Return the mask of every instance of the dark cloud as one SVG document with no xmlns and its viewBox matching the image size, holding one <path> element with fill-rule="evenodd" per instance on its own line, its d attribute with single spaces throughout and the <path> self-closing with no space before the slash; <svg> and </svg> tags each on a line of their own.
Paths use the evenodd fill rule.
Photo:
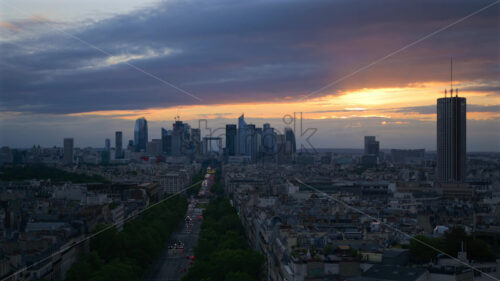
<svg viewBox="0 0 500 281">
<path fill-rule="evenodd" d="M 420 1 L 416 3 L 391 0 L 379 2 L 367 1 L 260 1 L 236 2 L 222 1 L 161 3 L 157 7 L 142 10 L 59 32 L 52 30 L 37 37 L 0 43 L 0 107 L 6 111 L 28 111 L 42 113 L 69 113 L 117 109 L 136 109 L 196 104 L 200 102 L 150 77 L 123 63 L 103 66 L 109 56 L 71 37 L 75 36 L 115 56 L 145 56 L 128 62 L 199 97 L 206 103 L 254 102 L 307 94 L 492 2 L 489 1 Z M 433 37 L 329 89 L 333 91 L 369 87 L 400 86 L 423 81 L 442 81 L 448 79 L 448 59 L 452 54 L 456 61 L 456 78 L 462 81 L 497 81 L 499 76 L 499 9 L 497 5 L 472 17 Z M 40 23 L 51 29 L 52 23 Z M 163 54 L 167 47 L 172 53 Z"/>
<path fill-rule="evenodd" d="M 495 82 L 497 83 L 491 83 L 486 85 L 470 86 L 464 87 L 459 90 L 462 91 L 466 91 L 465 92 L 469 91 L 478 92 L 485 92 L 490 93 L 496 95 L 500 95 L 500 81 Z"/>
<path fill-rule="evenodd" d="M 385 110 L 388 112 L 407 113 L 411 113 L 428 114 L 435 114 L 436 112 L 436 105 L 430 105 L 426 106 L 420 106 L 406 107 L 393 109 Z"/>
<path fill-rule="evenodd" d="M 500 105 L 496 105 L 488 106 L 477 105 L 471 104 L 472 105 L 467 105 L 467 111 L 470 112 L 481 112 L 496 113 L 500 113 Z"/>
<path fill-rule="evenodd" d="M 436 112 L 436 105 L 428 105 L 426 106 L 422 106 L 406 107 L 388 110 L 386 111 L 389 112 L 408 113 L 431 114 L 435 114 Z M 472 113 L 472 112 L 493 113 L 499 113 L 500 111 L 500 105 L 496 105 L 486 106 L 482 105 L 468 104 L 467 107 L 467 112 Z"/>
</svg>

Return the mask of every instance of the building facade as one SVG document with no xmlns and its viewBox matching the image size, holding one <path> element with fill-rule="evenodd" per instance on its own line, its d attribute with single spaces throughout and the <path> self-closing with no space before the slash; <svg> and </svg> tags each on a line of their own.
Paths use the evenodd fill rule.
<svg viewBox="0 0 500 281">
<path fill-rule="evenodd" d="M 144 118 L 140 118 L 136 120 L 134 132 L 134 142 L 136 149 L 136 151 L 146 151 L 146 147 L 148 142 L 148 131 L 147 120 Z"/>
<path fill-rule="evenodd" d="M 377 141 L 375 136 L 365 136 L 364 141 L 364 155 L 373 155 L 378 156 L 379 154 L 379 142 Z"/>
<path fill-rule="evenodd" d="M 236 155 L 236 151 L 237 131 L 237 126 L 233 124 L 227 124 L 226 127 L 225 137 L 226 137 L 225 141 L 226 153 L 227 155 L 232 156 Z"/>
<path fill-rule="evenodd" d="M 296 142 L 294 133 L 292 129 L 290 128 L 286 128 L 285 131 L 286 150 L 286 152 L 289 154 L 295 154 L 296 152 Z"/>
<path fill-rule="evenodd" d="M 115 157 L 116 159 L 120 159 L 123 158 L 123 135 L 121 131 L 117 131 L 116 133 L 115 131 Z"/>
<path fill-rule="evenodd" d="M 436 173 L 438 182 L 464 182 L 466 175 L 466 99 L 461 97 L 456 96 L 454 97 L 448 97 L 437 99 L 437 169 Z"/>
</svg>

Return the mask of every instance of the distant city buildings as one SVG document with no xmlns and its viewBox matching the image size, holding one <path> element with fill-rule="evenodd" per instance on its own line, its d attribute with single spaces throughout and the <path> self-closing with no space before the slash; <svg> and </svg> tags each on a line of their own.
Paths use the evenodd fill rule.
<svg viewBox="0 0 500 281">
<path fill-rule="evenodd" d="M 147 120 L 144 118 L 140 118 L 136 120 L 134 131 L 134 141 L 135 147 L 137 152 L 144 151 L 146 151 L 146 147 L 148 142 L 148 129 Z"/>
<path fill-rule="evenodd" d="M 1 147 L 0 150 L 0 166 L 4 164 L 9 164 L 14 162 L 14 156 L 12 150 L 8 147 Z"/>
<path fill-rule="evenodd" d="M 219 137 L 204 137 L 203 140 L 203 146 L 202 153 L 205 155 L 217 155 L 221 154 L 222 150 L 222 139 Z"/>
<path fill-rule="evenodd" d="M 105 142 L 105 149 L 108 153 L 109 152 L 111 147 L 110 143 L 110 139 L 106 139 Z"/>
<path fill-rule="evenodd" d="M 128 142 L 127 151 L 135 151 L 134 142 L 133 140 L 129 140 Z"/>
<path fill-rule="evenodd" d="M 413 163 L 414 164 L 418 164 L 423 162 L 425 157 L 425 149 L 391 149 L 391 160 L 395 163 L 402 163 L 409 164 Z"/>
<path fill-rule="evenodd" d="M 451 96 L 438 99 L 437 102 L 437 181 L 445 183 L 452 182 L 464 182 L 466 175 L 466 99 L 458 96 L 458 89 L 455 92 L 457 96 L 453 97 L 453 89 L 450 89 Z"/>
<path fill-rule="evenodd" d="M 231 157 L 231 161 L 244 163 L 265 160 L 269 162 L 290 162 L 294 160 L 293 156 L 296 152 L 296 145 L 295 134 L 291 128 L 286 128 L 283 134 L 278 133 L 266 123 L 263 128 L 259 128 L 252 124 L 247 124 L 242 114 L 238 119 L 238 126 L 234 124 L 227 124 L 225 127 L 225 136 L 217 135 L 209 135 L 202 137 L 200 128 L 191 128 L 189 124 L 185 123 L 177 116 L 170 130 L 163 128 L 161 130 L 161 138 L 153 140 L 147 143 L 146 150 L 137 150 L 141 138 L 136 138 L 136 143 L 134 143 L 137 152 L 142 152 L 149 156 L 181 157 L 194 158 L 202 155 L 219 158 L 224 156 L 227 161 Z M 141 118 L 136 121 L 136 125 L 135 136 L 142 135 L 140 127 L 144 127 L 145 119 Z M 223 144 L 225 139 L 225 147 Z"/>
<path fill-rule="evenodd" d="M 226 136 L 225 142 L 226 154 L 229 156 L 235 156 L 236 154 L 237 134 L 237 126 L 233 124 L 227 124 L 226 127 L 225 137 Z"/>
<path fill-rule="evenodd" d="M 162 152 L 168 155 L 171 155 L 172 136 L 171 132 L 163 128 L 161 128 L 161 134 L 162 148 Z"/>
<path fill-rule="evenodd" d="M 122 133 L 121 131 L 117 131 L 116 133 L 115 131 L 115 157 L 116 159 L 120 159 L 123 158 L 123 151 L 122 144 L 123 138 Z"/>
<path fill-rule="evenodd" d="M 190 137 L 191 137 L 190 142 L 190 148 L 195 156 L 200 154 L 202 149 L 201 146 L 201 130 L 198 128 L 191 128 L 191 132 Z"/>
<path fill-rule="evenodd" d="M 294 130 L 286 128 L 281 132 L 265 122 L 262 128 L 247 123 L 241 114 L 237 124 L 224 125 L 226 137 L 214 134 L 202 137 L 200 129 L 192 128 L 177 117 L 170 130 L 161 128 L 161 137 L 147 142 L 146 147 L 138 152 L 136 143 L 130 141 L 126 152 L 121 146 L 123 133 L 115 132 L 115 154 L 121 150 L 125 156 L 120 159 L 109 158 L 110 140 L 105 140 L 105 149 L 75 148 L 72 138 L 64 139 L 64 147 L 13 149 L 6 147 L 0 148 L 0 164 L 13 166 L 17 163 L 41 163 L 71 172 L 90 175 L 106 181 L 81 184 L 52 180 L 0 181 L 0 241 L 6 250 L 0 253 L 4 273 L 14 272 L 79 240 L 98 225 L 116 223 L 121 230 L 123 220 L 132 217 L 147 206 L 171 194 L 185 191 L 205 163 L 220 163 L 224 194 L 230 196 L 244 227 L 251 246 L 265 255 L 268 263 L 264 273 L 271 280 L 328 280 L 333 276 L 348 280 L 372 280 L 390 273 L 392 279 L 402 274 L 401 280 L 425 280 L 464 279 L 461 272 L 442 267 L 446 261 L 441 257 L 424 264 L 414 264 L 410 257 L 413 252 L 403 248 L 411 242 L 408 238 L 420 235 L 437 238 L 456 226 L 463 227 L 470 235 L 485 240 L 495 253 L 500 251 L 499 234 L 500 175 L 498 171 L 499 154 L 470 153 L 467 161 L 470 168 L 467 181 L 434 182 L 437 174 L 435 155 L 422 149 L 392 149 L 386 157 L 375 136 L 365 136 L 363 149 L 326 149 L 311 153 L 297 152 Z M 60 256 L 56 256 L 43 266 L 26 269 L 36 276 L 52 275 L 63 281 L 66 269 L 59 269 Z M 74 260 L 89 249 L 82 246 L 76 251 L 63 251 L 64 260 Z M 474 265 L 488 272 L 495 272 L 498 264 L 474 261 Z M 462 129 L 458 127 L 442 134 L 451 148 L 459 141 L 449 137 Z M 438 115 L 438 120 L 444 114 L 461 116 L 451 109 L 449 114 L 445 110 Z M 461 101 L 450 101 L 452 106 L 461 107 Z M 409 235 L 394 232 L 393 228 L 399 229 Z M 444 121 L 439 128 L 452 126 Z M 458 132 L 458 138 L 466 137 Z M 462 180 L 466 177 L 464 168 Z M 346 208 L 346 204 L 356 208 Z"/>
<path fill-rule="evenodd" d="M 160 156 L 162 153 L 162 140 L 160 139 L 152 139 L 151 142 L 148 142 L 147 147 L 147 154 L 150 156 Z"/>
<path fill-rule="evenodd" d="M 249 155 L 249 148 L 247 145 L 247 124 L 245 120 L 244 119 L 244 114 L 242 114 L 238 119 L 238 135 L 237 154 L 243 156 Z"/>
<path fill-rule="evenodd" d="M 289 154 L 295 154 L 296 152 L 296 142 L 294 133 L 292 129 L 290 128 L 285 128 L 285 135 L 286 149 L 286 153 Z"/>
<path fill-rule="evenodd" d="M 263 135 L 262 139 L 263 151 L 264 154 L 272 154 L 275 150 L 276 143 L 276 139 L 274 130 L 270 125 L 269 123 L 265 123 L 263 126 Z"/>
<path fill-rule="evenodd" d="M 364 155 L 373 155 L 378 156 L 379 154 L 379 142 L 377 141 L 375 136 L 365 136 L 364 139 Z"/>
<path fill-rule="evenodd" d="M 73 138 L 65 138 L 64 141 L 64 147 L 63 162 L 65 165 L 69 165 L 73 164 L 73 155 L 74 143 Z"/>
<path fill-rule="evenodd" d="M 193 157 L 201 154 L 202 148 L 201 133 L 200 129 L 196 128 L 191 128 L 189 124 L 185 123 L 180 120 L 180 117 L 176 117 L 174 122 L 172 125 L 172 130 L 168 130 L 164 128 L 161 129 L 161 142 L 162 152 L 167 156 L 177 157 L 184 156 Z"/>
<path fill-rule="evenodd" d="M 242 136 L 244 139 L 245 150 L 245 154 L 243 155 L 250 156 L 251 160 L 253 161 L 257 160 L 258 155 L 259 143 L 259 137 L 257 133 L 256 126 L 253 124 L 247 124 L 246 126 L 246 130 L 243 130 L 244 134 Z"/>
<path fill-rule="evenodd" d="M 295 159 L 294 155 L 297 151 L 294 131 L 290 128 L 284 128 L 283 134 L 276 130 L 266 123 L 260 128 L 253 124 L 247 124 L 243 114 L 238 119 L 238 124 L 225 124 L 225 134 L 201 136 L 201 128 L 191 128 L 189 124 L 181 121 L 179 116 L 176 117 L 171 129 L 161 128 L 160 138 L 148 141 L 148 127 L 146 118 L 140 118 L 135 121 L 134 134 L 134 140 L 129 140 L 126 151 L 123 146 L 123 133 L 119 131 L 115 132 L 115 149 L 111 150 L 109 138 L 105 140 L 105 149 L 94 155 L 89 156 L 90 152 L 86 152 L 85 156 L 77 157 L 85 162 L 124 163 L 140 159 L 147 160 L 143 156 L 158 158 L 158 161 L 165 161 L 168 157 L 192 159 L 206 156 L 224 159 L 233 163 L 244 163 L 260 161 L 280 163 L 292 163 Z"/>
<path fill-rule="evenodd" d="M 185 141 L 189 139 L 189 138 L 190 137 L 185 134 L 190 131 L 189 130 L 188 125 L 182 122 L 179 118 L 180 117 L 176 117 L 175 121 L 173 124 L 172 135 L 171 150 L 170 148 L 171 154 L 171 156 L 182 156 L 185 146 Z"/>
<path fill-rule="evenodd" d="M 233 163 L 254 162 L 258 161 L 273 162 L 277 162 L 281 163 L 294 161 L 292 155 L 296 154 L 296 142 L 294 133 L 291 128 L 285 128 L 284 134 L 279 134 L 266 122 L 261 129 L 253 124 L 246 124 L 243 113 L 238 119 L 238 127 L 234 124 L 227 124 L 225 130 L 225 155 L 228 160 Z"/>
<path fill-rule="evenodd" d="M 380 152 L 379 141 L 377 141 L 375 136 L 365 136 L 364 139 L 364 153 L 362 157 L 362 164 L 367 166 L 371 166 L 376 165 L 379 163 L 379 154 Z"/>
</svg>

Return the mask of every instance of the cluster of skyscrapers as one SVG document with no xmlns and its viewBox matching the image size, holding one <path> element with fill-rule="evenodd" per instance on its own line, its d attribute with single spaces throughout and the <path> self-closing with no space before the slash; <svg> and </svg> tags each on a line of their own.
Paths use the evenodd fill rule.
<svg viewBox="0 0 500 281">
<path fill-rule="evenodd" d="M 281 162 L 291 161 L 296 151 L 296 142 L 294 133 L 291 128 L 286 128 L 281 134 L 267 123 L 260 129 L 253 124 L 247 124 L 243 114 L 238 119 L 238 124 L 226 124 L 224 134 L 206 136 L 202 138 L 200 129 L 193 128 L 176 117 L 171 130 L 161 128 L 161 139 L 148 140 L 148 124 L 145 118 L 136 119 L 134 131 L 134 140 L 129 141 L 127 150 L 135 152 L 142 152 L 150 156 L 193 156 L 214 154 L 218 156 L 224 156 L 228 161 L 237 162 L 253 162 L 263 159 Z M 450 97 L 445 90 L 445 97 L 437 99 L 437 143 L 436 180 L 441 183 L 460 183 L 465 181 L 466 173 L 466 99 L 458 96 L 458 91 L 450 89 Z M 364 152 L 360 162 L 366 165 L 378 165 L 380 145 L 375 136 L 365 136 L 364 143 Z M 115 145 L 114 156 L 111 157 L 111 146 L 109 138 L 105 140 L 105 150 L 108 154 L 108 158 L 119 159 L 124 158 L 123 135 L 121 131 L 116 131 L 115 136 Z M 63 163 L 70 165 L 73 161 L 73 150 L 74 146 L 72 138 L 65 138 Z M 225 138 L 225 148 L 221 146 Z"/>
<path fill-rule="evenodd" d="M 238 119 L 238 126 L 235 124 L 226 124 L 225 138 L 226 144 L 224 154 L 233 159 L 240 157 L 246 158 L 246 160 L 255 161 L 261 159 L 265 159 L 283 161 L 290 160 L 296 151 L 296 144 L 294 132 L 291 128 L 285 128 L 283 135 L 278 132 L 267 123 L 263 125 L 263 128 L 259 128 L 252 124 L 246 124 L 243 113 Z"/>
<path fill-rule="evenodd" d="M 195 155 L 200 154 L 200 147 L 201 139 L 200 129 L 195 128 L 191 128 L 189 124 L 180 121 L 179 117 L 176 117 L 171 130 L 169 130 L 162 128 L 161 131 L 161 140 L 157 140 L 156 143 L 161 144 L 161 149 L 158 149 L 161 153 L 168 156 L 172 156 Z"/>
<path fill-rule="evenodd" d="M 206 155 L 223 156 L 236 162 L 249 162 L 264 159 L 284 161 L 291 160 L 296 151 L 296 144 L 294 132 L 291 128 L 286 128 L 281 134 L 267 123 L 261 129 L 252 124 L 246 124 L 243 113 L 238 119 L 238 124 L 227 124 L 224 133 L 216 133 L 202 137 L 200 128 L 193 128 L 188 124 L 181 121 L 179 117 L 176 117 L 171 129 L 161 128 L 161 139 L 148 140 L 148 124 L 145 118 L 136 119 L 134 130 L 134 140 L 129 141 L 127 149 L 132 152 L 143 153 L 149 156 L 191 156 Z M 115 142 L 114 157 L 109 138 L 105 140 L 105 151 L 109 152 L 109 158 L 118 159 L 124 158 L 125 152 L 123 146 L 123 133 L 118 130 L 115 134 Z M 212 130 L 216 132 L 221 132 L 221 130 Z M 225 147 L 222 146 L 225 139 Z"/>
</svg>

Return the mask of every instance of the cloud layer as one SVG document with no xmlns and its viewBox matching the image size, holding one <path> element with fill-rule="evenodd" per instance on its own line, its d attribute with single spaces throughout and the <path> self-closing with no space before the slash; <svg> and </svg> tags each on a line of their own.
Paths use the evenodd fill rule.
<svg viewBox="0 0 500 281">
<path fill-rule="evenodd" d="M 381 2 L 365 1 L 267 1 L 233 2 L 228 1 L 176 2 L 164 2 L 153 8 L 149 8 L 84 25 L 67 28 L 63 25 L 41 19 L 30 19 L 37 22 L 36 33 L 30 33 L 30 24 L 25 24 L 21 30 L 9 28 L 8 24 L 2 24 L 1 31 L 15 39 L 0 42 L 0 111 L 61 114 L 93 111 L 139 109 L 195 104 L 199 101 L 141 72 L 137 68 L 166 81 L 200 98 L 203 104 L 241 102 L 272 101 L 305 95 L 458 19 L 486 5 L 492 1 L 426 1 L 417 3 L 392 1 Z M 393 87 L 428 81 L 444 81 L 449 79 L 448 65 L 449 57 L 454 56 L 456 63 L 456 80 L 468 82 L 475 81 L 484 85 L 497 81 L 500 76 L 498 65 L 500 59 L 499 10 L 498 4 L 318 94 L 335 94 L 349 89 Z M 482 87 L 484 91 L 498 94 L 498 87 Z"/>
<path fill-rule="evenodd" d="M 468 99 L 469 150 L 500 150 L 498 114 L 500 110 L 500 48 L 500 4 L 495 5 L 365 69 L 367 65 L 494 2 L 490 0 L 471 1 L 459 0 L 405 2 L 393 0 L 371 1 L 352 0 L 316 1 L 281 0 L 233 1 L 226 0 L 194 1 L 172 0 L 131 12 L 99 20 L 68 22 L 60 18 L 41 15 L 28 15 L 25 19 L 0 21 L 0 144 L 26 148 L 36 142 L 42 145 L 60 145 L 63 137 L 73 136 L 77 146 L 101 146 L 105 138 L 112 138 L 114 131 L 122 130 L 126 138 L 130 138 L 135 115 L 149 112 L 151 117 L 150 136 L 157 137 L 160 127 L 170 127 L 165 116 L 150 113 L 167 108 L 170 112 L 179 109 L 201 118 L 212 118 L 216 126 L 235 120 L 222 118 L 249 111 L 262 118 L 270 110 L 278 111 L 269 121 L 279 128 L 281 119 L 272 120 L 283 111 L 304 111 L 308 125 L 319 129 L 312 141 L 318 147 L 360 147 L 363 134 L 375 134 L 382 142 L 384 147 L 422 147 L 433 150 L 435 145 L 435 95 L 449 80 L 449 59 L 453 55 L 455 84 Z M 307 105 L 299 99 L 312 92 L 317 100 L 309 100 Z M 321 89 L 326 85 L 340 79 L 340 83 Z M 415 97 L 407 100 L 401 97 L 412 93 Z M 257 124 L 268 120 L 254 119 Z M 318 120 L 322 115 L 329 120 Z"/>
</svg>

